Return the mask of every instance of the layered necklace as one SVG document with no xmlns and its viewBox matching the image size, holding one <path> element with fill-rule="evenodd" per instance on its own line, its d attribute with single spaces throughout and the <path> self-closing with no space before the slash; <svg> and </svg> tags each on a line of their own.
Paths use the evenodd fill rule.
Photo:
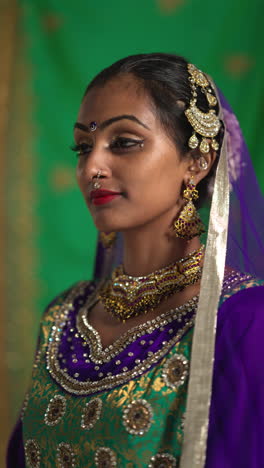
<svg viewBox="0 0 264 468">
<path fill-rule="evenodd" d="M 104 306 L 105 310 L 120 321 L 124 322 L 130 318 L 146 313 L 156 308 L 160 302 L 177 292 L 181 291 L 188 286 L 197 282 L 201 277 L 202 272 L 201 263 L 204 253 L 204 245 L 189 254 L 184 258 L 177 261 L 148 275 L 138 277 L 130 276 L 125 273 L 122 265 L 118 266 L 113 272 L 110 280 L 101 286 L 98 292 L 98 296 Z"/>
</svg>

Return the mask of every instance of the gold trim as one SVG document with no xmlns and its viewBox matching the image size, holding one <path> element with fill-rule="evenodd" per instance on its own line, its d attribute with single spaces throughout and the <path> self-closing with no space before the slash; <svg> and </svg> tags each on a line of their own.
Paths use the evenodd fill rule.
<svg viewBox="0 0 264 468">
<path fill-rule="evenodd" d="M 6 160 L 4 156 L 6 154 L 7 140 L 6 136 L 9 118 L 11 89 L 11 80 L 15 57 L 16 32 L 17 20 L 17 6 L 15 0 L 2 1 L 0 5 L 1 10 L 0 17 L 0 39 L 1 61 L 0 86 L 0 156 L 0 175 L 1 175 L 0 188 L 0 255 L 2 262 L 0 270 L 0 311 L 1 315 L 0 340 L 0 353 L 2 357 L 0 364 L 0 380 L 1 384 L 0 397 L 0 410 L 1 414 L 0 425 L 0 465 L 4 467 L 6 446 L 8 436 L 7 427 L 10 420 L 10 409 L 11 403 L 9 398 L 6 362 L 6 341 L 7 303 L 6 290 L 7 292 L 6 257 L 6 248 L 7 230 L 6 221 L 7 211 L 5 202 L 6 198 L 5 188 L 6 184 Z"/>
<path fill-rule="evenodd" d="M 211 394 L 216 328 L 217 313 L 224 275 L 229 211 L 229 186 L 227 162 L 226 136 L 225 135 L 217 170 L 211 206 L 209 225 L 203 272 L 201 282 L 201 287 L 194 332 L 187 401 L 183 448 L 181 459 L 180 468 L 203 468 L 205 463 Z"/>
<path fill-rule="evenodd" d="M 89 312 L 97 301 L 97 289 L 93 294 L 89 296 L 85 304 L 78 313 L 76 322 L 78 331 L 83 340 L 89 344 L 89 350 L 90 354 L 89 359 L 95 363 L 100 364 L 109 362 L 110 360 L 114 358 L 128 346 L 131 341 L 136 339 L 159 328 L 167 325 L 169 321 L 176 320 L 182 323 L 182 321 L 191 310 L 195 310 L 198 302 L 198 296 L 195 296 L 182 305 L 161 314 L 158 318 L 154 318 L 132 328 L 125 332 L 112 344 L 109 347 L 103 348 L 100 335 L 92 326 L 89 322 Z"/>
<path fill-rule="evenodd" d="M 94 393 L 111 389 L 128 381 L 133 378 L 138 378 L 166 355 L 170 350 L 194 324 L 196 299 L 187 303 L 187 305 L 181 306 L 182 322 L 182 326 L 174 336 L 164 344 L 162 348 L 147 357 L 139 363 L 135 362 L 133 369 L 123 368 L 114 375 L 107 375 L 95 381 L 88 380 L 78 380 L 67 373 L 67 368 L 62 369 L 59 360 L 59 350 L 61 339 L 65 324 L 73 307 L 73 303 L 76 297 L 81 293 L 83 286 L 79 285 L 73 288 L 60 308 L 55 311 L 54 317 L 50 322 L 49 327 L 50 331 L 45 343 L 48 347 L 46 354 L 47 362 L 47 369 L 55 381 L 68 392 L 77 395 L 88 395 Z M 121 347 L 122 352 L 122 339 L 128 338 L 130 332 L 130 341 L 134 340 L 140 336 L 140 326 L 138 326 L 123 335 L 118 343 Z M 147 323 L 149 327 L 147 331 L 150 333 L 154 330 L 153 323 L 155 319 Z M 99 337 L 96 331 L 92 329 L 93 334 L 97 336 L 97 347 L 101 349 L 101 345 L 98 341 Z M 93 302 L 93 297 L 89 297 L 85 307 L 89 307 L 89 301 Z M 188 318 L 186 313 L 194 311 L 192 316 Z M 110 359 L 116 356 L 109 350 Z M 163 327 L 163 320 L 160 320 L 159 324 Z M 87 345 L 84 337 L 83 340 L 83 345 Z M 138 329 L 139 335 L 137 334 L 136 329 Z M 105 350 L 101 351 L 102 356 Z M 92 352 L 92 348 L 90 348 L 90 353 Z M 129 339 L 126 343 L 129 344 Z M 104 362 L 100 361 L 101 365 Z"/>
</svg>

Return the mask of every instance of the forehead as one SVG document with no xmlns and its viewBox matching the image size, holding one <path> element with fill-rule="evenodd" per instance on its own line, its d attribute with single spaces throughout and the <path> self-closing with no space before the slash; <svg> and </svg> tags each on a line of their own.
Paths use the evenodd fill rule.
<svg viewBox="0 0 264 468">
<path fill-rule="evenodd" d="M 102 87 L 95 87 L 90 90 L 84 98 L 79 111 L 78 118 L 78 122 L 86 123 L 94 120 L 98 122 L 101 122 L 116 115 L 122 115 L 127 114 L 134 115 L 140 119 L 143 119 L 147 125 L 154 122 L 156 118 L 153 106 L 151 101 L 144 89 L 140 85 L 132 76 L 121 77 L 116 78 L 108 82 Z"/>
</svg>

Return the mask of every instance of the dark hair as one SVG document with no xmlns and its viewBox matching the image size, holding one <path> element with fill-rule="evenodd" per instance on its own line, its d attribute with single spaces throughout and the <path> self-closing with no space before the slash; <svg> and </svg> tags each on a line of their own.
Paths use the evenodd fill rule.
<svg viewBox="0 0 264 468">
<path fill-rule="evenodd" d="M 172 54 L 160 53 L 149 53 L 129 56 L 118 61 L 103 70 L 91 81 L 86 90 L 85 95 L 91 88 L 104 86 L 109 81 L 115 78 L 119 75 L 130 74 L 136 78 L 140 85 L 149 95 L 154 105 L 158 117 L 164 129 L 173 140 L 183 158 L 189 152 L 188 141 L 194 130 L 186 118 L 184 111 L 189 105 L 192 96 L 186 58 Z M 199 197 L 197 206 L 202 204 L 209 194 L 209 183 L 214 176 L 217 164 L 218 157 L 210 172 L 198 185 Z M 204 112 L 209 112 L 209 106 L 205 95 L 198 86 L 197 91 L 197 106 Z M 216 139 L 217 139 L 221 148 L 221 131 Z"/>
</svg>

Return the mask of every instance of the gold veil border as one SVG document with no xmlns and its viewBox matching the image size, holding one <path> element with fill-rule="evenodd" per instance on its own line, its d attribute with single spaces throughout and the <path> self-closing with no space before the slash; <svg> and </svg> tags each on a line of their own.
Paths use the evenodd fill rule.
<svg viewBox="0 0 264 468">
<path fill-rule="evenodd" d="M 180 468 L 203 468 L 205 463 L 209 420 L 209 413 L 211 397 L 215 344 L 217 313 L 224 275 L 226 254 L 229 211 L 229 187 L 226 132 L 225 132 L 217 170 L 215 180 L 210 212 L 209 225 L 199 300 L 195 324 L 191 356 L 190 375 L 188 388 L 186 414 L 184 429 L 184 437 Z M 220 110 L 219 116 L 224 122 L 220 100 L 218 95 Z M 217 90 L 208 76 L 217 96 Z"/>
</svg>

